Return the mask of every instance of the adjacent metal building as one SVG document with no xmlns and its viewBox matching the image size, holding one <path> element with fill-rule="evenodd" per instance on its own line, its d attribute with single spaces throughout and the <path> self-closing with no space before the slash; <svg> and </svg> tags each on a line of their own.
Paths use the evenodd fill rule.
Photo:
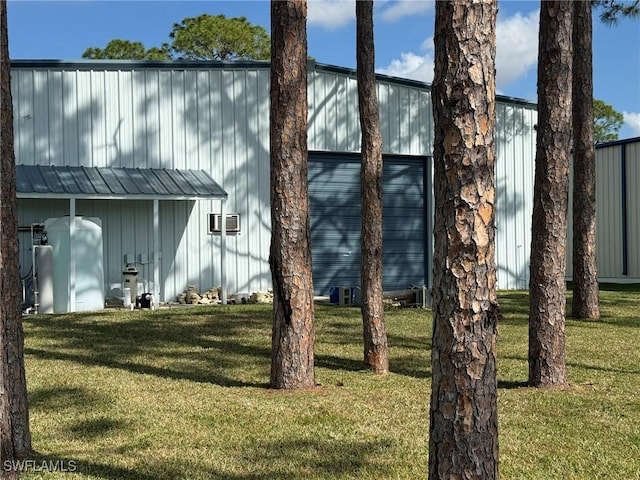
<svg viewBox="0 0 640 480">
<path fill-rule="evenodd" d="M 640 205 L 640 137 L 600 144 L 596 146 L 596 233 L 597 243 L 596 247 L 599 279 L 603 282 L 626 283 L 640 283 L 640 217 L 637 210 Z M 569 215 L 569 232 L 567 246 L 567 276 L 571 280 L 572 272 L 572 240 L 571 231 L 572 219 L 570 202 Z"/>
<path fill-rule="evenodd" d="M 156 170 L 205 172 L 221 189 L 224 194 L 163 197 L 152 190 L 145 195 L 73 195 L 75 214 L 102 219 L 106 295 L 119 293 L 124 265 L 135 262 L 145 290 L 158 292 L 161 300 L 171 301 L 191 284 L 201 290 L 225 284 L 228 293 L 262 291 L 272 286 L 268 260 L 270 237 L 269 175 L 269 63 L 93 61 L 13 61 L 12 66 L 16 163 L 24 166 L 91 167 L 116 171 L 140 169 L 133 182 L 142 182 Z M 359 159 L 360 140 L 356 74 L 351 69 L 309 64 L 309 170 L 315 293 L 328 296 L 330 286 L 358 285 L 360 228 Z M 433 124 L 429 84 L 381 76 L 377 77 L 384 153 L 385 289 L 395 289 L 430 283 L 432 259 L 432 152 Z M 498 287 L 509 289 L 527 287 L 535 145 L 536 105 L 500 96 L 497 107 L 497 235 Z M 21 227 L 21 274 L 26 275 L 32 263 L 28 225 L 70 213 L 70 203 L 64 194 L 32 197 L 19 191 L 18 215 Z M 237 217 L 226 235 L 226 254 L 222 248 L 225 235 L 211 232 L 210 214 L 220 214 L 222 208 Z"/>
</svg>

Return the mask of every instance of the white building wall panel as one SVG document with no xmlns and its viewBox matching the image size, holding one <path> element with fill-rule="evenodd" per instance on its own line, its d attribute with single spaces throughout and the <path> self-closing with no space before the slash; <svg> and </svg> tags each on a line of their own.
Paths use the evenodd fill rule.
<svg viewBox="0 0 640 480">
<path fill-rule="evenodd" d="M 309 150 L 344 152 L 360 152 L 361 133 L 359 121 L 356 74 L 327 72 L 321 71 L 310 71 L 308 88 L 309 102 L 309 118 L 308 141 Z M 378 97 L 383 150 L 385 154 L 425 155 L 427 151 L 431 154 L 432 116 L 429 94 L 424 86 L 378 80 Z"/>
<path fill-rule="evenodd" d="M 627 197 L 627 232 L 628 236 L 627 241 L 627 265 L 628 269 L 627 276 L 636 279 L 640 279 L 640 216 L 638 210 L 640 206 L 640 141 L 622 146 L 619 148 L 625 148 L 626 168 L 626 175 L 627 185 L 626 189 Z"/>
<path fill-rule="evenodd" d="M 537 111 L 531 106 L 499 102 L 496 109 L 496 254 L 498 268 L 498 287 L 505 289 L 527 289 L 529 281 L 529 256 L 531 240 L 530 228 L 533 198 L 533 186 L 535 167 L 535 132 L 533 127 L 537 121 Z"/>
<path fill-rule="evenodd" d="M 269 69 L 264 66 L 209 66 L 205 68 L 154 66 L 135 63 L 101 67 L 99 63 L 14 67 L 13 80 L 17 162 L 23 164 L 80 165 L 106 167 L 175 168 L 206 169 L 229 194 L 226 211 L 241 215 L 242 233 L 227 237 L 227 270 L 230 293 L 264 290 L 272 286 L 268 262 L 270 238 L 269 177 Z M 529 230 L 533 175 L 535 109 L 531 105 L 499 102 L 498 112 L 496 173 L 498 185 L 497 252 L 500 288 L 526 288 L 528 281 Z M 207 214 L 220 211 L 219 201 L 204 200 L 187 202 L 160 202 L 162 298 L 170 301 L 190 284 L 202 290 L 220 285 L 220 238 L 207 233 Z M 318 67 L 309 71 L 309 150 L 345 152 L 356 152 L 361 149 L 356 74 L 342 69 Z M 378 88 L 384 154 L 432 156 L 433 125 L 430 94 L 426 85 L 379 78 Z M 119 283 L 126 254 L 149 260 L 153 253 L 152 202 L 103 201 L 92 202 L 91 213 L 104 221 L 106 284 Z M 68 201 L 40 207 L 41 202 L 21 200 L 21 225 L 68 213 Z M 84 214 L 85 202 L 78 202 L 78 214 Z M 430 192 L 428 208 L 432 208 L 433 198 Z"/>
<path fill-rule="evenodd" d="M 14 75 L 14 103 L 17 114 L 15 122 L 17 162 L 24 164 L 76 165 L 153 168 L 205 169 L 230 193 L 226 211 L 241 214 L 242 233 L 228 236 L 227 270 L 230 290 L 246 292 L 267 289 L 271 283 L 268 264 L 268 247 L 270 239 L 269 188 L 268 69 L 133 69 L 90 69 L 38 68 L 16 69 Z M 221 210 L 219 202 L 204 200 L 195 202 L 160 202 L 163 297 L 170 300 L 192 283 L 202 290 L 220 285 L 220 238 L 208 234 L 207 214 Z M 149 259 L 153 252 L 152 202 L 97 201 L 96 211 L 109 231 L 105 237 L 107 283 L 119 282 L 126 254 Z M 22 226 L 47 218 L 68 214 L 68 202 L 54 202 L 55 208 L 43 214 L 34 205 L 46 202 L 21 200 L 21 212 L 30 217 L 21 219 Z M 77 209 L 81 215 L 83 202 L 78 202 Z"/>
<path fill-rule="evenodd" d="M 621 190 L 621 164 L 619 148 L 596 149 L 596 173 L 597 253 L 599 276 L 606 278 L 613 278 L 621 276 L 622 268 L 622 213 Z"/>
<path fill-rule="evenodd" d="M 601 281 L 626 282 L 640 282 L 640 220 L 638 214 L 640 179 L 640 139 L 631 139 L 596 147 L 596 212 L 597 218 L 596 231 L 598 275 Z M 572 213 L 570 208 L 569 217 L 569 241 L 567 247 L 567 277 L 572 278 L 572 245 L 571 241 Z"/>
</svg>

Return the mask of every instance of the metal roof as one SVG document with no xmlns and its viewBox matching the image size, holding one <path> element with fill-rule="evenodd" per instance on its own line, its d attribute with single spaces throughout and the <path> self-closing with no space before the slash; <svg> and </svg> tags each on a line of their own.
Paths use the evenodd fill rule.
<svg viewBox="0 0 640 480">
<path fill-rule="evenodd" d="M 16 165 L 16 189 L 18 198 L 71 198 L 189 200 L 200 198 L 217 199 L 227 199 L 227 192 L 204 170 L 191 170 L 136 168 L 70 166 L 34 165 Z"/>
<path fill-rule="evenodd" d="M 183 59 L 165 60 L 123 60 L 89 59 L 60 60 L 55 59 L 11 59 L 11 68 L 35 68 L 85 70 L 107 70 L 170 69 L 174 70 L 189 69 L 197 70 L 208 69 L 270 69 L 270 62 L 261 60 L 226 61 L 212 60 L 187 60 Z M 309 73 L 313 71 L 335 73 L 356 77 L 356 69 L 320 63 L 309 59 L 307 67 Z M 430 90 L 431 84 L 422 81 L 376 73 L 376 79 L 394 84 L 413 86 Z M 536 107 L 537 103 L 534 101 L 496 94 L 496 99 L 505 103 Z"/>
</svg>

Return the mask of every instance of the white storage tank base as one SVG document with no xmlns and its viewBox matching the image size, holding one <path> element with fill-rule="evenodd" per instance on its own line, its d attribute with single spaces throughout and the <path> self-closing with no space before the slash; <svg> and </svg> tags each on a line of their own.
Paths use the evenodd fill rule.
<svg viewBox="0 0 640 480">
<path fill-rule="evenodd" d="M 45 220 L 45 229 L 49 242 L 53 247 L 53 308 L 56 313 L 99 310 L 104 308 L 105 297 L 104 290 L 103 250 L 102 224 L 100 218 L 90 217 L 75 217 L 74 243 L 71 247 L 70 230 L 70 216 L 58 218 L 52 218 Z M 75 267 L 75 305 L 71 305 L 70 290 L 70 263 L 71 255 L 73 255 Z"/>
<path fill-rule="evenodd" d="M 53 247 L 50 245 L 34 245 L 34 258 L 35 262 L 34 273 L 34 286 L 37 293 L 36 304 L 37 302 L 36 311 L 43 314 L 54 313 L 54 307 L 53 266 L 54 262 L 53 258 Z"/>
</svg>

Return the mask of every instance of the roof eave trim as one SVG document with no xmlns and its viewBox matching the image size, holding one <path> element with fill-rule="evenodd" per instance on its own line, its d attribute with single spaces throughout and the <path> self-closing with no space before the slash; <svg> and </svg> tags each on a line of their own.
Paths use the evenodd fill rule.
<svg viewBox="0 0 640 480">
<path fill-rule="evenodd" d="M 104 195 L 98 194 L 94 195 L 88 194 L 77 194 L 79 195 L 68 194 L 17 192 L 16 197 L 19 199 L 55 199 L 68 200 L 72 199 L 81 200 L 146 200 L 150 201 L 155 200 L 182 201 L 209 200 L 227 200 L 229 194 L 219 195 L 199 195 L 195 196 L 157 195 Z"/>
</svg>

